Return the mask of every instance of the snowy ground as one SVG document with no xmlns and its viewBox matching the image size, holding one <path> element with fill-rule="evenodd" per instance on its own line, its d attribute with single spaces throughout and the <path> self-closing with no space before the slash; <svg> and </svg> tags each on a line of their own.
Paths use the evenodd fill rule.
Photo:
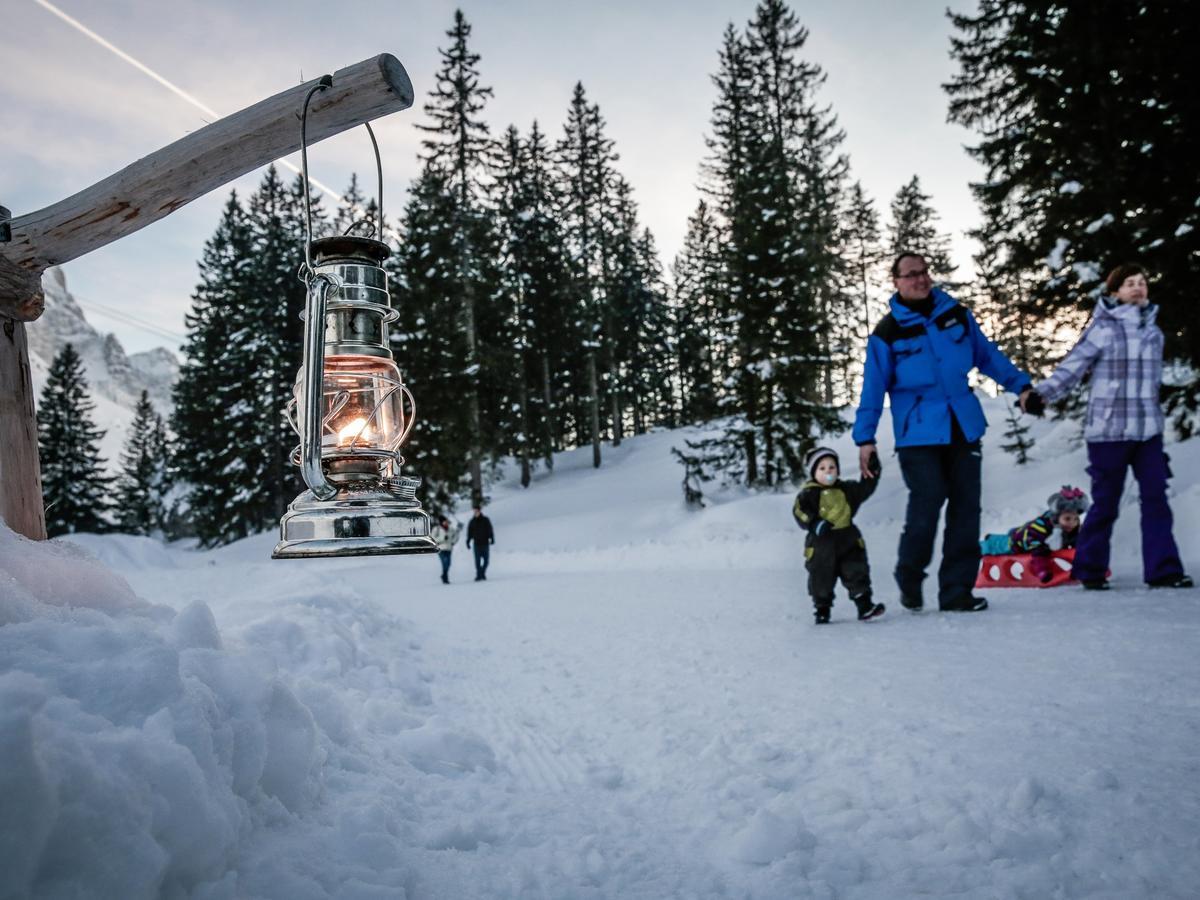
<svg viewBox="0 0 1200 900">
<path fill-rule="evenodd" d="M 475 584 L 461 545 L 449 587 L 439 584 L 435 557 L 271 563 L 272 534 L 204 554 L 119 535 L 33 545 L 0 532 L 0 887 L 0 897 L 611 898 L 1196 897 L 1200 892 L 1200 591 L 1150 592 L 1142 589 L 1133 486 L 1117 530 L 1113 592 L 993 591 L 984 615 L 907 614 L 895 604 L 890 578 L 905 494 L 889 446 L 881 488 L 860 513 L 886 617 L 860 625 L 843 598 L 829 628 L 812 626 L 789 495 L 727 494 L 698 514 L 684 510 L 670 448 L 682 435 L 658 432 L 606 450 L 604 469 L 592 471 L 589 451 L 565 455 L 528 490 L 500 484 L 489 512 L 499 534 L 488 582 Z M 985 530 L 1016 524 L 1065 481 L 1086 484 L 1082 450 L 1070 448 L 1071 425 L 1039 425 L 1038 462 L 1019 469 L 992 444 L 985 453 Z M 1200 573 L 1200 441 L 1172 446 L 1177 532 L 1189 570 Z"/>
</svg>

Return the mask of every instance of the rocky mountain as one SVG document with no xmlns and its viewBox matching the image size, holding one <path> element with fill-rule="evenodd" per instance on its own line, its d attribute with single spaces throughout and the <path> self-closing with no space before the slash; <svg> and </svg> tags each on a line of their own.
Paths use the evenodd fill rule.
<svg viewBox="0 0 1200 900">
<path fill-rule="evenodd" d="M 143 388 L 159 412 L 166 417 L 172 409 L 171 391 L 179 370 L 179 361 L 171 351 L 161 348 L 128 355 L 115 335 L 102 333 L 89 323 L 80 305 L 68 289 L 65 275 L 59 267 L 51 267 L 43 277 L 46 305 L 44 314 L 27 328 L 33 384 L 39 399 L 54 357 L 69 342 L 82 357 L 91 395 L 96 403 L 95 423 L 106 432 L 100 449 L 112 470 L 116 470 L 134 415 L 134 409 Z"/>
</svg>

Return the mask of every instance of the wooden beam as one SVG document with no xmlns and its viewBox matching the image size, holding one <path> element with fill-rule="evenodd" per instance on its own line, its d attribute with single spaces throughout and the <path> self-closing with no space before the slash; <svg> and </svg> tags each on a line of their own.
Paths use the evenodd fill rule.
<svg viewBox="0 0 1200 900">
<path fill-rule="evenodd" d="M 35 320 L 42 312 L 40 276 L 47 267 L 67 262 L 145 227 L 195 199 L 251 171 L 300 149 L 300 120 L 302 103 L 315 78 L 217 121 L 136 162 L 100 182 L 60 202 L 12 220 L 12 241 L 0 244 L 0 315 L 21 321 Z M 334 72 L 332 87 L 315 95 L 309 107 L 308 139 L 311 144 L 378 117 L 412 106 L 413 87 L 400 61 L 390 54 L 383 54 Z"/>
<path fill-rule="evenodd" d="M 35 540 L 44 540 L 46 536 L 38 454 L 37 427 L 24 324 L 10 319 L 0 319 L 0 454 L 0 516 L 8 526 L 18 533 Z"/>
</svg>

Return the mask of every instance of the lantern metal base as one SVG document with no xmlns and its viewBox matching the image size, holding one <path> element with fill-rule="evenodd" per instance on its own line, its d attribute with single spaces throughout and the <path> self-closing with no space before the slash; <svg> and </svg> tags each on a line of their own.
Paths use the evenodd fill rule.
<svg viewBox="0 0 1200 900">
<path fill-rule="evenodd" d="M 337 494 L 329 500 L 321 501 L 309 490 L 297 497 L 281 520 L 281 539 L 272 553 L 272 559 L 318 558 L 375 555 L 433 553 L 437 551 L 437 544 L 430 536 L 429 517 L 414 499 L 401 499 L 378 483 L 358 481 L 339 485 Z"/>
</svg>

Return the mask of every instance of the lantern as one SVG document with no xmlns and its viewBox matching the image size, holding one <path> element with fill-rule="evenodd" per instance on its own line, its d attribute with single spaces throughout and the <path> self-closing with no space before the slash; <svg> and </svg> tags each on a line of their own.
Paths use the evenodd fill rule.
<svg viewBox="0 0 1200 900">
<path fill-rule="evenodd" d="M 308 286 L 304 321 L 303 360 L 286 414 L 301 438 L 293 457 L 309 489 L 297 497 L 281 520 L 281 539 L 271 556 L 277 559 L 437 552 L 429 531 L 429 519 L 415 497 L 421 478 L 402 475 L 400 450 L 413 427 L 416 410 L 414 398 L 404 383 L 388 343 L 388 323 L 394 320 L 383 262 L 392 251 L 378 239 L 349 234 L 312 240 L 307 160 L 304 136 L 308 99 L 329 84 L 323 80 L 309 93 L 302 118 L 302 154 L 308 234 L 302 276 Z M 382 181 L 380 177 L 377 233 L 382 237 Z"/>
</svg>

